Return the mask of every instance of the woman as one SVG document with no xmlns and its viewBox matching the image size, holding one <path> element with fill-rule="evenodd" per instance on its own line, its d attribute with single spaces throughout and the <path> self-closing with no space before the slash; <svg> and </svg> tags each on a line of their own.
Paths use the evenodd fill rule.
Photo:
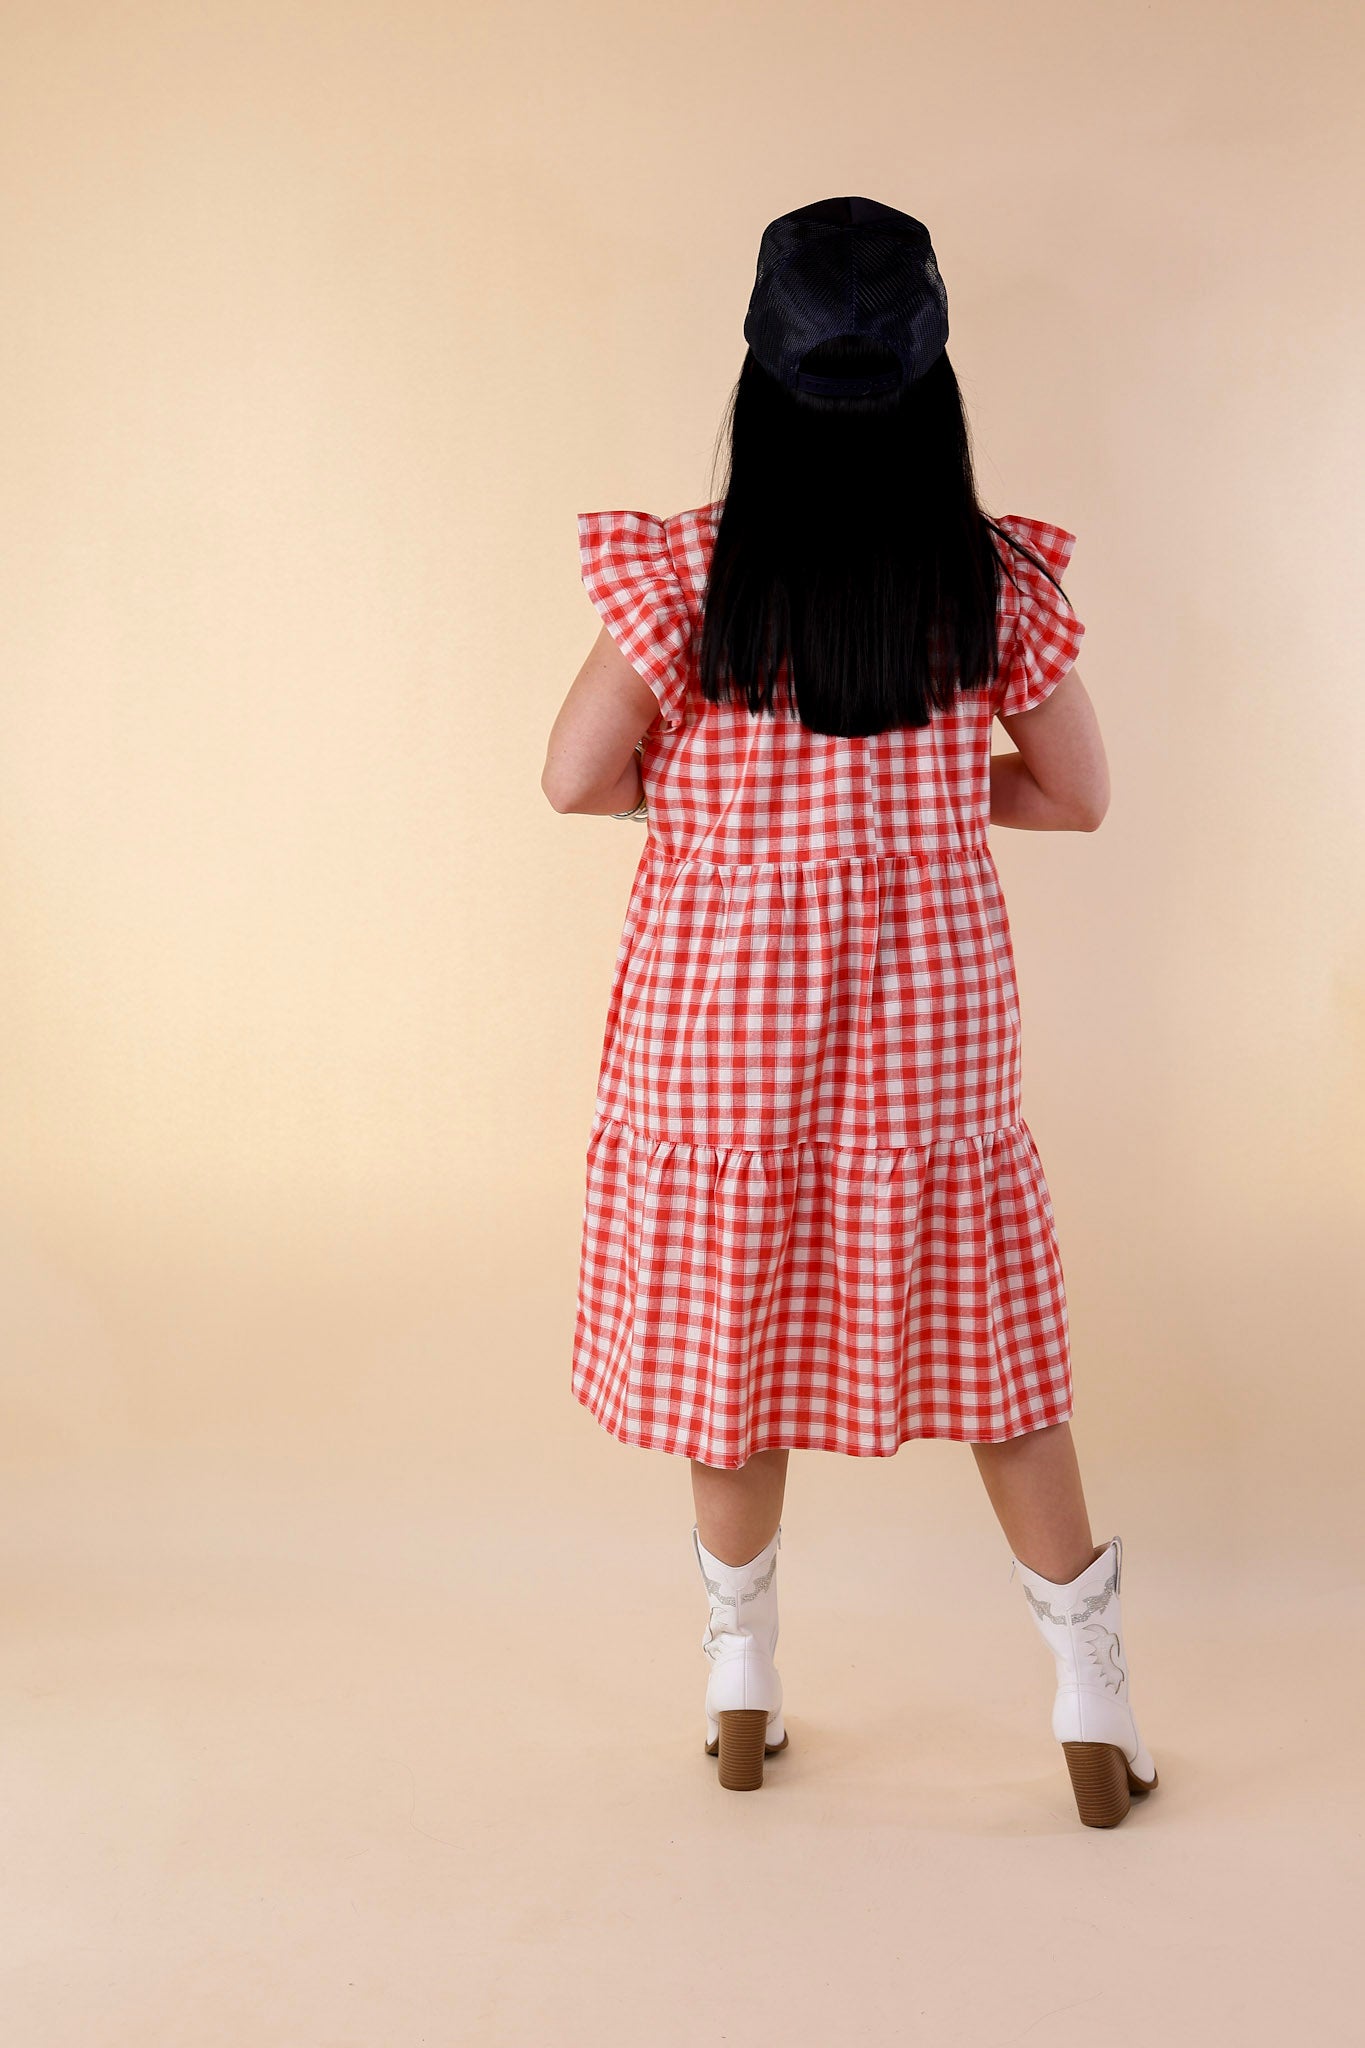
<svg viewBox="0 0 1365 2048">
<path fill-rule="evenodd" d="M 1036 1623 L 1057 1660 L 1053 1721 L 1085 1825 L 1113 1826 L 1157 1776 L 1133 1719 L 1120 1628 L 1121 1539 L 1094 1544 L 1074 1448 L 1067 1306 L 1049 1188 L 1020 1104 L 1020 1026 L 1012 942 L 987 826 L 1093 831 L 1109 802 L 1105 749 L 1074 659 L 1084 630 L 1060 588 L 1075 536 L 1036 518 L 986 518 L 977 501 L 962 399 L 946 353 L 947 298 L 923 224 L 875 201 L 844 197 L 797 209 L 765 229 L 744 332 L 749 348 L 732 401 L 727 488 L 712 504 L 665 519 L 629 509 L 579 515 L 581 573 L 604 626 L 552 729 L 541 785 L 557 810 L 649 819 L 612 980 L 588 1159 L 572 1389 L 620 1440 L 690 1457 L 696 1519 L 691 1535 L 709 1598 L 706 1743 L 726 1787 L 751 1790 L 788 1739 L 778 1667 L 776 1566 L 788 1457 L 794 1447 L 882 1457 L 921 1435 L 970 1442 Z M 991 756 L 996 717 L 1019 751 Z"/>
</svg>

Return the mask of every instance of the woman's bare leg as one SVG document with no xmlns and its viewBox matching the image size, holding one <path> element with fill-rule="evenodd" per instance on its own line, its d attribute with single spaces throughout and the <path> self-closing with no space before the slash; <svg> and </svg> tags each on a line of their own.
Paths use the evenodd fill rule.
<svg viewBox="0 0 1365 2048">
<path fill-rule="evenodd" d="M 972 1449 L 995 1514 L 1016 1558 L 1043 1577 L 1065 1584 L 1078 1575 L 1101 1553 L 1092 1536 L 1069 1421 L 1034 1430 L 1001 1443 L 973 1443 Z"/>
<path fill-rule="evenodd" d="M 730 1470 L 710 1467 L 695 1459 L 691 1460 L 692 1483 L 698 1533 L 703 1547 L 727 1564 L 745 1565 L 765 1548 L 776 1532 L 782 1513 L 789 1448 L 776 1448 L 752 1454 L 740 1468 Z"/>
</svg>

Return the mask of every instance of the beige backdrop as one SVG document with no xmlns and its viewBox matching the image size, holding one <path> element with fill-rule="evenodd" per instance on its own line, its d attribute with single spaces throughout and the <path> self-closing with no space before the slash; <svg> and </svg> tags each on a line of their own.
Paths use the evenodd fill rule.
<svg viewBox="0 0 1365 2048">
<path fill-rule="evenodd" d="M 57 5 L 4 8 L 0 783 L 0 1286 L 5 1886 L 0 1969 L 18 2048 L 483 2043 L 1071 2042 L 1352 2037 L 1346 1955 L 1360 1665 L 1362 917 L 1360 18 L 1354 9 L 1236 4 L 814 9 L 787 6 Z M 1051 1680 L 966 1450 L 911 1442 L 892 1461 L 794 1457 L 784 1520 L 783 1643 L 792 1743 L 756 1802 L 722 1795 L 701 1749 L 702 1623 L 685 1464 L 607 1438 L 569 1393 L 582 1173 L 611 967 L 642 828 L 553 812 L 538 788 L 546 734 L 599 624 L 577 579 L 576 511 L 704 503 L 762 225 L 794 204 L 849 190 L 898 204 L 932 226 L 987 509 L 1050 517 L 1079 535 L 1069 582 L 1112 769 L 1113 806 L 1098 835 L 994 835 L 1020 958 L 1027 1114 L 1050 1176 L 1069 1287 L 1080 1445 L 1097 1540 L 1122 1531 L 1134 1698 L 1163 1786 L 1114 1836 L 1079 1830 L 1047 1720 Z"/>
</svg>

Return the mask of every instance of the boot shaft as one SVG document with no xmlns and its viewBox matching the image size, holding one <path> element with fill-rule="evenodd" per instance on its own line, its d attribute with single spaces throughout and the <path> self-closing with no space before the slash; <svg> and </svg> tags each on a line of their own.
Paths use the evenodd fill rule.
<svg viewBox="0 0 1365 2048">
<path fill-rule="evenodd" d="M 1132 1757 L 1136 1746 L 1119 1590 L 1122 1576 L 1122 1544 L 1116 1535 L 1093 1562 L 1068 1583 L 1052 1582 L 1014 1558 L 1012 1572 L 1018 1571 L 1033 1622 L 1055 1658 L 1057 1688 L 1053 1711 L 1053 1731 L 1059 1740 L 1094 1740 L 1118 1743 Z"/>
<path fill-rule="evenodd" d="M 701 1645 L 710 1657 L 733 1653 L 745 1637 L 754 1639 L 770 1659 L 775 1652 L 779 1629 L 776 1583 L 777 1553 L 781 1545 L 781 1525 L 761 1552 L 742 1566 L 731 1565 L 714 1556 L 702 1543 L 695 1523 L 692 1532 L 696 1555 L 711 1609 Z"/>
</svg>

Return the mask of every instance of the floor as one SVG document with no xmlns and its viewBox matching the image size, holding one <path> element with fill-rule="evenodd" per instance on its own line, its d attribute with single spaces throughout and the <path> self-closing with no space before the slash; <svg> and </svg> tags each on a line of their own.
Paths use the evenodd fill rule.
<svg viewBox="0 0 1365 2048">
<path fill-rule="evenodd" d="M 1126 1522 L 1124 1599 L 1134 1704 L 1162 1783 L 1115 1831 L 1082 1830 L 1048 1725 L 1051 1669 L 994 1526 L 975 1509 L 965 1453 L 921 1444 L 855 1478 L 850 1460 L 793 1460 L 780 1563 L 789 1742 L 757 1794 L 724 1793 L 702 1745 L 704 1603 L 691 1550 L 684 1472 L 603 1440 L 588 1453 L 621 1481 L 596 1504 L 520 1500 L 505 1479 L 445 1487 L 438 1460 L 416 1466 L 407 1488 L 209 1449 L 30 1472 L 3 1503 L 3 2001 L 12 2048 L 416 2048 L 416 2044 L 693 2048 L 699 2043 L 1105 2044 L 1355 2042 L 1359 2033 L 1361 1598 L 1354 1560 L 1343 1556 L 1339 1580 L 1209 1548 L 1192 1571 L 1159 1512 Z"/>
</svg>

